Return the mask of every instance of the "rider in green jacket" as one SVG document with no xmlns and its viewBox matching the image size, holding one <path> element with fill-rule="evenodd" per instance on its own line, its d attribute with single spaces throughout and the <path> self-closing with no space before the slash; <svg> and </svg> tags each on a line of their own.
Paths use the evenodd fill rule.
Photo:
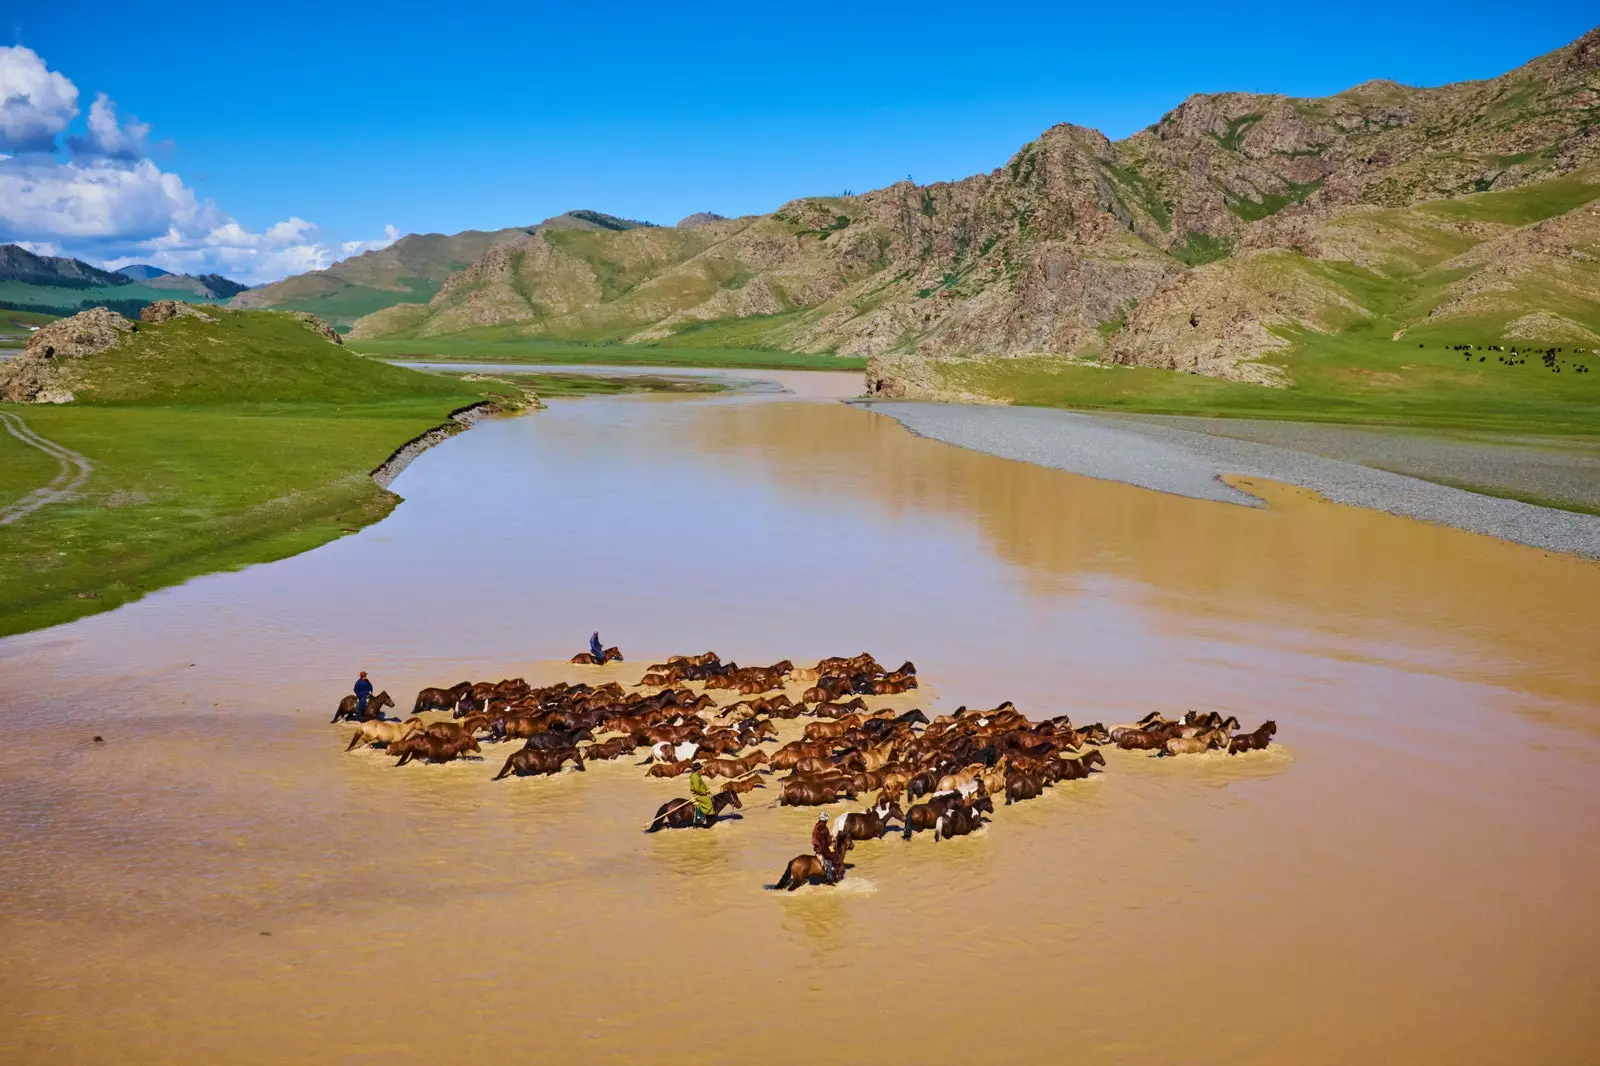
<svg viewBox="0 0 1600 1066">
<path fill-rule="evenodd" d="M 697 761 L 692 764 L 689 785 L 695 809 L 695 824 L 699 826 L 709 826 L 714 820 L 714 805 L 710 789 L 701 773 L 701 764 Z"/>
</svg>

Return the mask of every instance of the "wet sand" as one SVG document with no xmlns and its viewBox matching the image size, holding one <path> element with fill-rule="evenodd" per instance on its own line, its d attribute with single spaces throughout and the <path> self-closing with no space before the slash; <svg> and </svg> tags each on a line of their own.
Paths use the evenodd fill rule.
<svg viewBox="0 0 1600 1066">
<path fill-rule="evenodd" d="M 37 1062 L 617 1061 L 1014 1060 L 1137 1062 L 1590 1062 L 1600 1053 L 1600 917 L 1593 905 L 1600 829 L 1600 566 L 1254 483 L 1265 509 L 1183 498 L 983 455 L 913 436 L 887 417 L 788 397 L 553 400 L 546 412 L 484 424 L 421 456 L 394 486 L 408 501 L 380 525 L 292 560 L 202 579 L 58 629 L 0 641 L 0 696 L 10 736 L 0 766 L 0 1060 Z M 406 705 L 421 685 L 514 676 L 633 680 L 652 657 L 709 648 L 745 663 L 858 652 L 917 660 L 928 691 L 893 701 L 942 709 L 1014 699 L 1027 713 L 1115 721 L 1194 707 L 1279 722 L 1281 746 L 1258 755 L 1171 761 L 1113 752 L 1107 774 L 1005 810 L 975 838 L 864 843 L 839 891 L 765 892 L 788 858 L 806 850 L 811 810 L 762 809 L 707 833 L 639 833 L 651 812 L 684 785 L 647 779 L 625 761 L 558 778 L 489 782 L 501 760 L 396 769 L 375 753 L 343 753 L 350 730 L 325 720 L 360 667 Z M 597 670 L 560 665 L 597 626 L 631 661 Z"/>
</svg>

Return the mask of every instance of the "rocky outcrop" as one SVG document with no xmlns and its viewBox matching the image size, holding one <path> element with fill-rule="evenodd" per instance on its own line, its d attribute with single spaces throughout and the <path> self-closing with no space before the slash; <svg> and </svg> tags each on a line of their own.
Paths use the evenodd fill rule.
<svg viewBox="0 0 1600 1066">
<path fill-rule="evenodd" d="M 22 403 L 63 403 L 72 401 L 72 362 L 100 354 L 117 346 L 125 334 L 136 330 L 136 325 L 115 312 L 100 306 L 45 325 L 32 335 L 22 355 L 0 364 L 0 400 Z"/>
<path fill-rule="evenodd" d="M 333 344 L 342 346 L 343 340 L 335 328 L 312 313 L 300 311 L 291 313 L 292 317 Z"/>
<path fill-rule="evenodd" d="M 167 299 L 154 302 L 142 309 L 140 317 L 143 322 L 157 324 L 185 317 L 191 317 L 206 321 L 215 321 L 214 316 L 203 312 L 186 302 L 178 300 Z"/>
<path fill-rule="evenodd" d="M 697 212 L 684 217 L 677 222 L 675 228 L 682 229 L 689 229 L 707 225 L 719 221 L 724 221 L 726 217 L 709 212 Z"/>
</svg>

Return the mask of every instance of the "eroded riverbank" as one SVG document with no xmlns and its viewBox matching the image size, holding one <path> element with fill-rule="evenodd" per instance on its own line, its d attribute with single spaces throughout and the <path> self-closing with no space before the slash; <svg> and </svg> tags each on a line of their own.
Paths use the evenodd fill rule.
<svg viewBox="0 0 1600 1066">
<path fill-rule="evenodd" d="M 1600 922 L 1592 908 L 1600 760 L 1600 567 L 1255 482 L 1268 507 L 1240 507 L 1099 481 L 918 438 L 886 416 L 783 396 L 554 400 L 546 412 L 488 422 L 421 455 L 395 484 L 407 501 L 375 527 L 274 565 L 207 577 L 70 626 L 0 641 L 0 690 L 12 739 L 0 759 L 0 968 L 0 1054 L 19 1061 L 482 1061 L 538 1053 L 581 1061 L 804 1061 L 822 1054 L 888 1062 L 951 1056 L 1158 1062 L 1587 1062 L 1600 1046 L 1587 1006 L 1596 996 Z M 1190 707 L 1279 722 L 1281 752 L 1165 764 L 1119 755 L 1091 788 L 1052 793 L 965 840 L 865 843 L 845 891 L 764 892 L 786 859 L 804 849 L 810 811 L 758 810 L 706 834 L 642 836 L 640 826 L 680 786 L 614 763 L 554 779 L 490 782 L 497 760 L 395 769 L 380 755 L 342 752 L 349 732 L 326 725 L 332 702 L 364 668 L 405 706 L 420 686 L 503 676 L 633 679 L 651 657 L 712 648 L 743 663 L 859 652 L 919 662 L 930 710 L 1014 700 L 1029 714 L 1118 721 Z M 631 661 L 594 671 L 560 665 L 598 627 Z M 436 1005 L 449 1024 L 398 1024 L 418 1002 Z"/>
</svg>

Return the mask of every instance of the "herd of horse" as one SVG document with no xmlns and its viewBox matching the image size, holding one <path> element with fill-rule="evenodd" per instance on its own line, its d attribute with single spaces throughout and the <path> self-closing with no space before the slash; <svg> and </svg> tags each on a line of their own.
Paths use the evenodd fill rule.
<svg viewBox="0 0 1600 1066">
<path fill-rule="evenodd" d="M 803 669 L 786 660 L 766 666 L 742 667 L 709 652 L 650 665 L 633 692 L 614 680 L 598 685 L 562 682 L 537 688 L 520 678 L 422 689 L 404 721 L 383 716 L 395 704 L 385 691 L 369 700 L 363 717 L 352 696 L 341 703 L 334 719 L 359 721 L 346 750 L 379 745 L 402 766 L 413 761 L 440 763 L 482 751 L 480 743 L 521 742 L 492 779 L 585 770 L 587 763 L 644 754 L 638 763 L 651 778 L 674 778 L 699 769 L 704 778 L 723 782 L 711 796 L 712 816 L 698 818 L 692 796 L 661 803 L 645 831 L 714 826 L 729 808 L 743 809 L 742 794 L 774 784 L 774 805 L 816 807 L 876 796 L 864 810 L 842 814 L 828 822 L 829 861 L 811 854 L 794 857 L 773 887 L 792 891 L 805 884 L 836 883 L 848 868 L 842 857 L 857 843 L 896 832 L 905 839 L 928 832 L 936 842 L 977 832 L 995 813 L 995 796 L 1008 805 L 1033 799 L 1058 783 L 1083 780 L 1107 765 L 1101 747 L 1148 752 L 1164 758 L 1218 751 L 1234 754 L 1267 748 L 1277 730 L 1274 721 L 1243 733 L 1236 718 L 1192 711 L 1176 720 L 1154 712 L 1129 725 L 1073 724 L 1066 714 L 1034 722 L 1008 701 L 990 709 L 960 709 L 931 719 L 921 710 L 870 709 L 866 697 L 907 693 L 918 687 L 914 663 L 886 670 L 869 654 L 829 658 Z M 780 743 L 780 722 L 807 719 L 796 738 Z M 451 718 L 425 722 L 423 713 L 447 711 Z M 797 700 L 785 690 L 807 685 Z M 623 660 L 613 647 L 603 661 Z M 571 661 L 595 663 L 587 652 Z M 718 692 L 738 698 L 719 704 Z"/>
</svg>

